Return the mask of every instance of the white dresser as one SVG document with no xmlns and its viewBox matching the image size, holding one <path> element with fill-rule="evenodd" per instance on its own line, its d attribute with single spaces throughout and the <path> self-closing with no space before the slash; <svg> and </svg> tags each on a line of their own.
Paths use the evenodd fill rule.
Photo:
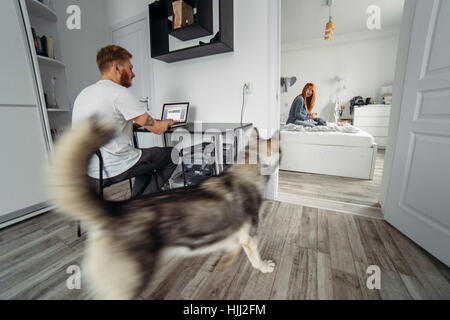
<svg viewBox="0 0 450 320">
<path fill-rule="evenodd" d="M 353 124 L 360 129 L 369 133 L 375 138 L 375 141 L 378 145 L 378 147 L 385 148 L 387 144 L 388 131 L 389 125 L 389 121 L 391 110 L 391 105 L 367 105 L 369 106 L 355 107 L 354 111 L 354 115 Z"/>
</svg>

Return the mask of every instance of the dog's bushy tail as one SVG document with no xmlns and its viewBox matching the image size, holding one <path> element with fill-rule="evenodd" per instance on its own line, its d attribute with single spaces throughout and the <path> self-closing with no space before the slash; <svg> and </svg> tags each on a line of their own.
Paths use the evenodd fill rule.
<svg viewBox="0 0 450 320">
<path fill-rule="evenodd" d="M 106 211 L 105 203 L 99 197 L 96 191 L 92 188 L 87 175 L 87 171 L 90 160 L 100 147 L 107 143 L 113 136 L 115 132 L 113 120 L 102 120 L 98 116 L 94 116 L 80 123 L 61 137 L 61 139 L 57 144 L 51 159 L 50 169 L 47 175 L 48 179 L 49 194 L 51 202 L 56 206 L 56 210 L 60 211 L 70 216 L 75 219 L 80 220 L 90 226 L 101 226 L 108 222 L 108 215 Z"/>
</svg>

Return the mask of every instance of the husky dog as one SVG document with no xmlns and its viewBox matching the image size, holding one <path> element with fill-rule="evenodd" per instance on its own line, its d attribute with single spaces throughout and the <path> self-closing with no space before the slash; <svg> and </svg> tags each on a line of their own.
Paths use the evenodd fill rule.
<svg viewBox="0 0 450 320">
<path fill-rule="evenodd" d="M 86 175 L 89 160 L 99 148 L 110 140 L 115 132 L 113 123 L 92 117 L 79 125 L 65 135 L 55 149 L 49 174 L 50 197 L 57 209 L 75 219 L 79 219 L 88 230 L 87 246 L 84 261 L 83 273 L 86 277 L 87 283 L 100 299 L 136 299 L 148 285 L 160 258 L 168 252 L 187 256 L 215 252 L 219 250 L 225 251 L 222 265 L 229 265 L 243 248 L 253 267 L 266 274 L 274 271 L 275 263 L 270 260 L 262 260 L 258 252 L 256 234 L 259 210 L 263 200 L 264 187 L 271 173 L 275 171 L 279 163 L 279 132 L 270 140 L 260 140 L 256 128 L 252 133 L 249 144 L 245 151 L 245 164 L 236 165 L 220 176 L 212 177 L 193 187 L 176 189 L 157 194 L 120 202 L 101 200 Z M 268 145 L 268 152 L 258 153 L 260 143 Z M 256 155 L 254 164 L 249 163 L 252 153 Z"/>
</svg>

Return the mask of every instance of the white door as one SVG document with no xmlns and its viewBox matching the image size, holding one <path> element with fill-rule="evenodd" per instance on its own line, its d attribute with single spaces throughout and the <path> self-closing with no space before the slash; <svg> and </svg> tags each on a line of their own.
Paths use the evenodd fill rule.
<svg viewBox="0 0 450 320">
<path fill-rule="evenodd" d="M 148 113 L 154 118 L 159 119 L 159 115 L 157 115 L 152 111 L 157 110 L 153 104 L 155 99 L 153 94 L 153 72 L 151 68 L 149 24 L 147 14 L 142 14 L 115 25 L 111 29 L 111 43 L 122 46 L 130 52 L 133 56 L 131 60 L 135 76 L 132 87 L 130 89 L 136 97 L 147 104 Z M 157 145 L 155 135 L 151 133 L 141 133 L 138 135 L 139 147 L 144 148 L 148 148 Z"/>
<path fill-rule="evenodd" d="M 391 184 L 388 191 L 385 214 L 385 219 L 443 262 L 450 266 L 450 34 L 450 0 L 434 0 L 432 1 L 417 1 L 411 35 L 411 39 L 405 76 L 396 146 L 391 177 Z"/>
</svg>

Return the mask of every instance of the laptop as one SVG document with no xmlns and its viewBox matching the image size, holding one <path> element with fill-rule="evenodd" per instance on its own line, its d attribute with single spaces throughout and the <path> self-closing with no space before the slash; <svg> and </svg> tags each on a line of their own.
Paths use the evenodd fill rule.
<svg viewBox="0 0 450 320">
<path fill-rule="evenodd" d="M 163 107 L 162 113 L 161 120 L 171 119 L 175 121 L 177 122 L 173 125 L 169 127 L 172 128 L 178 127 L 182 126 L 185 126 L 187 123 L 189 108 L 189 102 L 184 102 L 180 103 L 172 103 L 164 104 Z"/>
</svg>

